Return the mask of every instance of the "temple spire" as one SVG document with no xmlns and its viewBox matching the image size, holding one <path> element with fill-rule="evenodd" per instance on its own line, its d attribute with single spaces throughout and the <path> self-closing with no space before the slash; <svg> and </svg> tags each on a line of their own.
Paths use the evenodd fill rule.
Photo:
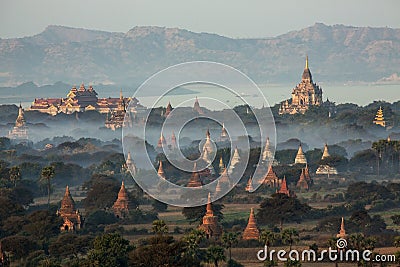
<svg viewBox="0 0 400 267">
<path fill-rule="evenodd" d="M 211 195 L 212 194 L 208 193 L 208 197 L 206 211 L 206 215 L 209 216 L 213 216 L 213 213 L 211 201 Z"/>
<path fill-rule="evenodd" d="M 254 215 L 254 211 L 252 207 L 251 209 L 250 214 L 248 221 L 248 223 L 243 233 L 243 239 L 246 240 L 254 239 L 257 240 L 259 239 L 259 230 L 257 226 L 256 219 Z"/>
<path fill-rule="evenodd" d="M 158 175 L 159 177 L 165 180 L 166 179 L 165 174 L 163 169 L 163 165 L 161 159 L 159 162 Z"/>
<path fill-rule="evenodd" d="M 344 222 L 344 218 L 342 217 L 340 230 L 338 234 L 337 235 L 338 238 L 346 238 L 347 236 L 345 229 Z"/>
<path fill-rule="evenodd" d="M 306 56 L 305 69 L 309 69 L 308 59 L 308 55 Z"/>
</svg>

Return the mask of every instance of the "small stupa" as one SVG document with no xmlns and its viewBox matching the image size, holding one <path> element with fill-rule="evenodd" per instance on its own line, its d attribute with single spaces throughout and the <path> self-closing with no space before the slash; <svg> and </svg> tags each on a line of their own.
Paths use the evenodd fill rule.
<svg viewBox="0 0 400 267">
<path fill-rule="evenodd" d="M 202 230 L 206 233 L 206 237 L 209 238 L 213 238 L 217 239 L 221 236 L 222 232 L 222 228 L 218 222 L 218 217 L 213 214 L 212 206 L 211 201 L 211 196 L 209 192 L 208 197 L 208 199 L 206 209 L 206 213 L 203 218 L 202 223 L 199 227 L 200 230 Z"/>
<path fill-rule="evenodd" d="M 259 238 L 260 233 L 257 226 L 256 219 L 254 215 L 254 211 L 252 207 L 251 209 L 250 214 L 248 221 L 248 223 L 243 233 L 243 237 L 241 237 L 245 240 L 253 240 L 251 239 L 258 240 Z"/>
<path fill-rule="evenodd" d="M 307 160 L 303 151 L 301 143 L 300 143 L 297 154 L 295 158 L 295 164 L 307 164 Z"/>
<path fill-rule="evenodd" d="M 346 238 L 347 236 L 345 229 L 344 222 L 344 218 L 342 217 L 340 229 L 339 233 L 335 236 L 338 238 Z"/>
<path fill-rule="evenodd" d="M 194 163 L 193 171 L 190 179 L 188 185 L 187 183 L 187 187 L 201 187 L 203 185 L 200 179 L 200 176 L 197 170 L 197 165 L 198 164 Z"/>
</svg>

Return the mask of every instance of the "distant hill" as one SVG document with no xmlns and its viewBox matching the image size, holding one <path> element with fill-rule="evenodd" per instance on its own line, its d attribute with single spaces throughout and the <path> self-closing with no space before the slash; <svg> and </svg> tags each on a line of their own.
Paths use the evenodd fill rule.
<svg viewBox="0 0 400 267">
<path fill-rule="evenodd" d="M 152 74 L 170 65 L 186 61 L 201 60 L 211 60 L 231 65 L 243 71 L 257 82 L 297 83 L 303 68 L 305 55 L 309 54 L 311 70 L 317 82 L 336 81 L 340 82 L 355 81 L 376 81 L 385 77 L 389 77 L 400 70 L 400 29 L 360 27 L 338 25 L 330 26 L 318 23 L 310 27 L 297 31 L 293 31 L 273 38 L 257 39 L 234 39 L 207 33 L 197 33 L 174 28 L 152 27 L 136 27 L 125 33 L 115 33 L 56 26 L 49 26 L 40 34 L 30 37 L 11 39 L 0 39 L 0 86 L 8 86 L 30 81 L 40 84 L 50 84 L 61 81 L 71 84 L 86 82 L 125 85 L 139 84 Z"/>
</svg>

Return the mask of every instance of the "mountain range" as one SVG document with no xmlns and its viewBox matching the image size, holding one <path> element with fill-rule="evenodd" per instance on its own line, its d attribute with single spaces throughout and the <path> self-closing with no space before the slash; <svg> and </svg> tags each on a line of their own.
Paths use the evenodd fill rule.
<svg viewBox="0 0 400 267">
<path fill-rule="evenodd" d="M 400 69 L 400 29 L 361 27 L 338 25 L 329 26 L 321 23 L 317 23 L 311 27 L 270 38 L 244 39 L 236 39 L 208 33 L 197 33 L 182 29 L 147 26 L 135 27 L 126 33 L 108 32 L 58 26 L 49 26 L 41 33 L 30 37 L 7 39 L 0 39 L 0 86 L 13 86 L 29 81 L 39 84 L 50 84 L 61 81 L 71 84 L 78 84 L 82 82 L 96 84 L 137 85 L 156 72 L 171 65 L 187 61 L 202 60 L 216 61 L 230 65 L 242 71 L 259 83 L 297 83 L 304 67 L 305 56 L 309 56 L 310 68 L 316 82 L 339 82 L 358 81 L 371 82 L 397 75 Z"/>
</svg>

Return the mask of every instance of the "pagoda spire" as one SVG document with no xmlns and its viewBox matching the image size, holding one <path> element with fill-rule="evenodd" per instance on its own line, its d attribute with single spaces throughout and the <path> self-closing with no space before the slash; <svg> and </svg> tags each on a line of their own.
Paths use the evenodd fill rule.
<svg viewBox="0 0 400 267">
<path fill-rule="evenodd" d="M 166 179 L 165 173 L 164 173 L 162 161 L 160 159 L 159 163 L 158 174 L 158 176 L 164 180 Z"/>
<path fill-rule="evenodd" d="M 327 143 L 325 143 L 324 148 L 323 154 L 321 159 L 326 159 L 324 158 L 330 157 L 329 150 L 328 152 L 328 147 Z"/>
<path fill-rule="evenodd" d="M 250 176 L 246 186 L 245 191 L 250 192 L 252 192 L 254 189 L 252 183 L 252 177 Z"/>
<path fill-rule="evenodd" d="M 206 216 L 213 216 L 213 213 L 211 201 L 211 195 L 212 194 L 208 193 L 208 197 L 206 211 Z"/>
<path fill-rule="evenodd" d="M 338 234 L 337 235 L 338 238 L 346 238 L 347 236 L 345 229 L 344 222 L 344 218 L 342 217 L 340 230 Z"/>
<path fill-rule="evenodd" d="M 254 239 L 257 240 L 259 239 L 259 230 L 257 226 L 256 219 L 254 215 L 254 210 L 255 209 L 251 208 L 250 215 L 248 221 L 248 223 L 243 233 L 243 239 L 246 240 Z"/>
<path fill-rule="evenodd" d="M 188 187 L 201 187 L 203 185 L 200 179 L 199 174 L 197 170 L 197 165 L 195 161 L 192 173 L 192 175 L 187 186 Z"/>
<path fill-rule="evenodd" d="M 305 69 L 309 69 L 308 59 L 308 55 L 306 55 Z"/>
</svg>

